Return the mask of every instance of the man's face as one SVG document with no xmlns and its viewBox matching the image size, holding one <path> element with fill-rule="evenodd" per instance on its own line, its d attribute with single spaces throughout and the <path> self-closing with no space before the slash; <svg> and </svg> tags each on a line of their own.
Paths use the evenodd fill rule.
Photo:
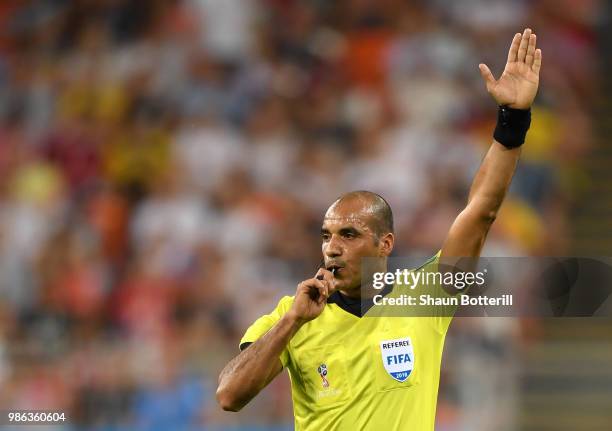
<svg viewBox="0 0 612 431">
<path fill-rule="evenodd" d="M 335 267 L 336 288 L 343 291 L 360 290 L 362 275 L 361 271 L 362 257 L 377 257 L 385 255 L 385 245 L 380 242 L 373 227 L 373 217 L 368 211 L 368 207 L 358 200 L 350 200 L 336 203 L 329 208 L 325 216 L 321 230 L 322 240 L 322 251 L 326 268 L 330 270 Z"/>
</svg>

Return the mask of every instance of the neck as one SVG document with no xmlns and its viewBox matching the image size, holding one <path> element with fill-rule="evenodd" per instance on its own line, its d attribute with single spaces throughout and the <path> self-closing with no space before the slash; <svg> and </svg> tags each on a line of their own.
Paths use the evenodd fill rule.
<svg viewBox="0 0 612 431">
<path fill-rule="evenodd" d="M 343 295 L 350 298 L 356 299 L 360 299 L 362 295 L 361 294 L 361 289 L 352 289 L 348 290 L 340 290 L 339 292 Z"/>
</svg>

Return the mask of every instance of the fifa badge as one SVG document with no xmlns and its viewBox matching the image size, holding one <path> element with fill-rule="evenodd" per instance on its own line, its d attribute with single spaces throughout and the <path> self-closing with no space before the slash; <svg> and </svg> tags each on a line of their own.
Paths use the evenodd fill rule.
<svg viewBox="0 0 612 431">
<path fill-rule="evenodd" d="M 329 387 L 329 382 L 326 378 L 327 374 L 328 373 L 326 364 L 322 363 L 317 369 L 320 376 L 322 380 L 322 386 L 325 388 Z"/>
<path fill-rule="evenodd" d="M 380 349 L 382 356 L 382 361 L 385 369 L 391 377 L 401 383 L 408 379 L 413 370 L 415 358 L 413 345 L 410 337 L 380 341 Z"/>
</svg>

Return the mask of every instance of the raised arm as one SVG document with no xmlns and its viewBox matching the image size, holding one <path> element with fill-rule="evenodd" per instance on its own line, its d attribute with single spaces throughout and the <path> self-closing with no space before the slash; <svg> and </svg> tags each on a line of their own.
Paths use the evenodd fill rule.
<svg viewBox="0 0 612 431">
<path fill-rule="evenodd" d="M 530 114 L 529 110 L 537 93 L 542 55 L 541 50 L 536 48 L 536 35 L 526 28 L 522 35 L 518 32 L 512 40 L 505 69 L 499 80 L 495 80 L 489 68 L 484 64 L 478 65 L 488 91 L 500 107 L 497 125 L 492 143 L 476 175 L 471 187 L 466 207 L 458 216 L 452 225 L 442 248 L 441 257 L 475 257 L 479 256 L 488 232 L 506 195 L 520 155 L 520 146 L 523 142 L 529 124 Z"/>
</svg>

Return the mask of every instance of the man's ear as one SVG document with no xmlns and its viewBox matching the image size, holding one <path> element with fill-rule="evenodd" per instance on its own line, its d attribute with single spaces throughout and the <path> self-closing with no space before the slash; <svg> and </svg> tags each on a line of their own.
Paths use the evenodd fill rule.
<svg viewBox="0 0 612 431">
<path fill-rule="evenodd" d="M 394 235 L 391 233 L 387 233 L 382 236 L 379 240 L 379 255 L 382 257 L 386 257 L 390 255 L 393 249 L 394 245 Z"/>
</svg>

